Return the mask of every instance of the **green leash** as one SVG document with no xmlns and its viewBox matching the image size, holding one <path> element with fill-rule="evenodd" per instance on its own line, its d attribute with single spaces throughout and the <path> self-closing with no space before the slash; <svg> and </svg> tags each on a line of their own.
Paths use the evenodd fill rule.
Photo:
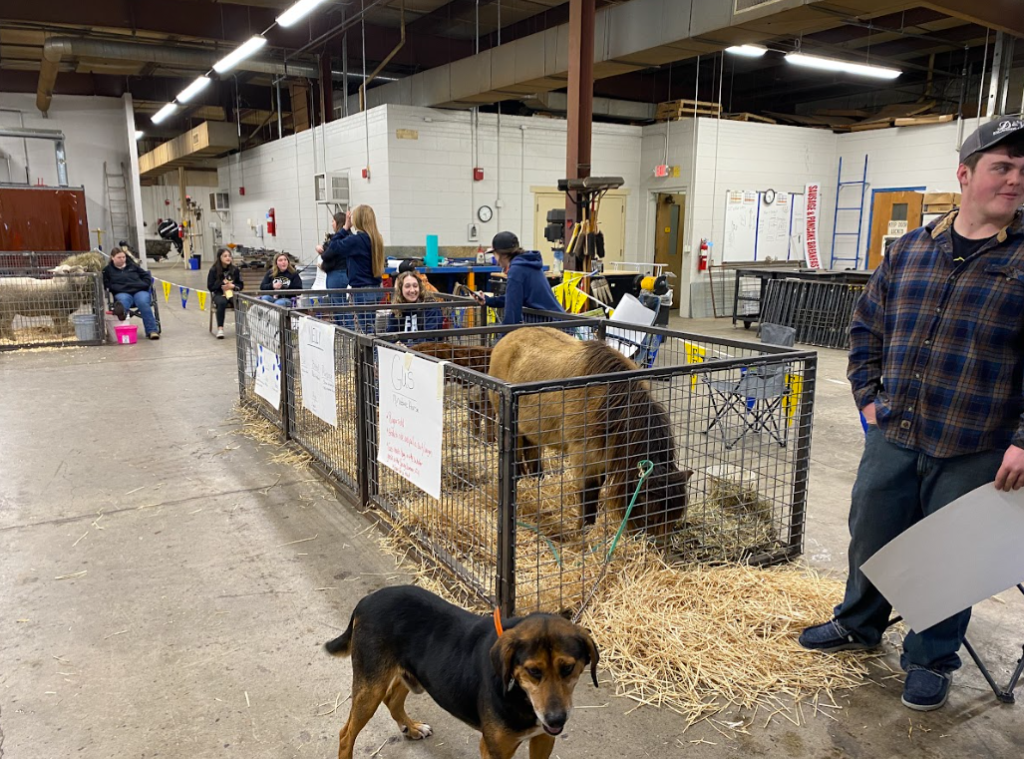
<svg viewBox="0 0 1024 759">
<path fill-rule="evenodd" d="M 654 466 L 652 462 L 646 459 L 640 461 L 638 465 L 638 469 L 640 473 L 640 478 L 634 492 L 626 511 L 625 515 L 613 539 L 611 546 L 605 559 L 605 565 L 609 562 L 625 529 L 633 509 L 641 487 L 653 470 Z"/>
</svg>

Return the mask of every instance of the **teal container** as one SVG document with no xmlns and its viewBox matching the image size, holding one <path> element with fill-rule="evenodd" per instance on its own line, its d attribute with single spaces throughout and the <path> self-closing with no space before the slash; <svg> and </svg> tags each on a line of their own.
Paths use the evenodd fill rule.
<svg viewBox="0 0 1024 759">
<path fill-rule="evenodd" d="M 438 235 L 426 235 L 426 242 L 425 265 L 428 267 L 434 267 L 438 266 L 440 261 L 439 250 L 439 240 Z"/>
</svg>

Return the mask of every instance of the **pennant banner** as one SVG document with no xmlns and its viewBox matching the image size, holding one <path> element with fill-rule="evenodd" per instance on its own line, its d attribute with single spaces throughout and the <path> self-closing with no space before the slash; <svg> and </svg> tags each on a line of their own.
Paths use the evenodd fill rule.
<svg viewBox="0 0 1024 759">
<path fill-rule="evenodd" d="M 182 307 L 185 308 L 187 307 L 187 302 L 190 292 L 190 288 L 179 286 L 179 292 L 181 297 Z"/>
<path fill-rule="evenodd" d="M 196 291 L 198 303 L 199 307 L 201 311 L 205 311 L 206 304 L 208 292 L 199 290 L 200 291 Z"/>
<path fill-rule="evenodd" d="M 170 292 L 171 294 L 171 283 L 167 281 L 161 281 L 165 302 L 169 302 Z"/>
</svg>

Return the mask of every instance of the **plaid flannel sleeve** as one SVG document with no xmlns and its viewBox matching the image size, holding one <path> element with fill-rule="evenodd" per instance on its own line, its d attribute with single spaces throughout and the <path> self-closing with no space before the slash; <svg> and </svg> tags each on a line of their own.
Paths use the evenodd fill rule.
<svg viewBox="0 0 1024 759">
<path fill-rule="evenodd" d="M 872 275 L 856 308 L 851 322 L 849 359 L 847 376 L 851 383 L 856 406 L 861 409 L 872 403 L 882 386 L 882 369 L 885 304 L 891 259 L 896 253 L 897 243 Z"/>
</svg>

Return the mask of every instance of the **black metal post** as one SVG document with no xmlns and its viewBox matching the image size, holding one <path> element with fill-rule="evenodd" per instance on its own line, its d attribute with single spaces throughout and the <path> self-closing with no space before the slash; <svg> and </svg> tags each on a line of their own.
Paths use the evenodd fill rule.
<svg viewBox="0 0 1024 759">
<path fill-rule="evenodd" d="M 279 352 L 279 362 L 281 370 L 281 375 L 280 415 L 284 440 L 290 440 L 289 405 L 287 400 L 286 357 L 286 352 L 288 344 L 289 310 L 276 305 L 279 311 Z"/>
<path fill-rule="evenodd" d="M 363 445 L 357 445 L 357 495 L 360 505 L 364 508 L 369 505 L 371 496 L 369 470 L 370 466 L 376 467 L 376 455 L 371 455 L 371 451 L 375 451 L 376 443 L 375 436 L 368 434 L 369 408 L 370 398 L 368 394 L 373 391 L 367 386 L 374 375 L 375 364 L 372 339 L 364 337 L 357 337 L 354 352 L 356 379 L 357 439 L 363 437 Z M 371 480 L 375 485 L 378 479 L 375 475 Z"/>
<path fill-rule="evenodd" d="M 514 478 L 516 471 L 516 443 L 518 428 L 518 396 L 513 394 L 505 387 L 499 391 L 498 417 L 499 453 L 498 467 L 499 487 L 496 591 L 498 604 L 503 616 L 510 617 L 515 614 L 515 557 L 516 535 Z"/>
<path fill-rule="evenodd" d="M 814 393 L 816 381 L 817 357 L 813 356 L 804 359 L 801 394 L 799 399 L 800 413 L 795 419 L 797 425 L 796 436 L 796 449 L 792 507 L 790 517 L 789 547 L 801 552 L 803 547 L 809 476 L 810 448 L 813 415 Z M 797 398 L 791 398 L 791 402 L 797 402 Z M 789 424 L 788 418 L 783 422 Z"/>
</svg>

